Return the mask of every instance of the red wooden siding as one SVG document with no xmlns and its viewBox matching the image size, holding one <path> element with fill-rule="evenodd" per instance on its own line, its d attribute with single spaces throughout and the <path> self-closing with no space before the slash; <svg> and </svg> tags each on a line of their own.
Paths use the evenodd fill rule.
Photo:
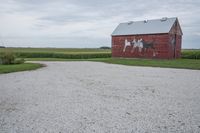
<svg viewBox="0 0 200 133">
<path fill-rule="evenodd" d="M 168 34 L 157 34 L 153 35 L 138 35 L 120 36 L 113 36 L 112 39 L 112 57 L 121 57 L 132 58 L 130 57 L 139 58 L 158 58 L 169 59 L 173 58 L 173 47 L 171 46 L 169 38 L 171 36 Z M 143 48 L 141 52 L 139 52 L 138 48 L 135 48 L 134 53 L 132 50 L 133 47 L 131 46 L 127 46 L 125 53 L 123 50 L 125 44 L 125 40 L 126 38 L 129 42 L 130 41 L 134 40 L 134 38 L 137 40 L 142 38 L 145 42 L 150 42 L 155 41 L 154 48 L 155 46 L 155 50 L 148 48 L 145 52 Z M 177 53 L 176 57 L 179 57 L 180 50 L 179 49 L 180 45 L 176 45 L 177 49 Z M 177 44 L 181 40 L 177 38 Z M 154 56 L 153 52 L 157 53 Z"/>
</svg>

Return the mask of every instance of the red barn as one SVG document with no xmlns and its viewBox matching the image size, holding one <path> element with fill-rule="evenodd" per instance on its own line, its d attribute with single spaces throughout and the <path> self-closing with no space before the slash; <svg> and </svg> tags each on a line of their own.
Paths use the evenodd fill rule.
<svg viewBox="0 0 200 133">
<path fill-rule="evenodd" d="M 170 59 L 179 58 L 181 53 L 181 49 L 182 37 L 183 34 L 179 23 L 178 18 L 163 18 L 161 19 L 148 20 L 140 21 L 132 21 L 124 23 L 120 23 L 116 29 L 114 31 L 111 36 L 112 36 L 112 57 L 138 58 L 151 58 Z"/>
</svg>

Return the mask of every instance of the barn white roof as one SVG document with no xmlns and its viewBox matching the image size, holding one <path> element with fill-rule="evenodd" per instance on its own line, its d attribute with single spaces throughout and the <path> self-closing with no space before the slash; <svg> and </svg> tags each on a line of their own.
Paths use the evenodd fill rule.
<svg viewBox="0 0 200 133">
<path fill-rule="evenodd" d="M 164 33 L 168 33 L 177 19 L 176 17 L 172 18 L 168 18 L 156 19 L 151 20 L 137 21 L 132 21 L 124 23 L 120 23 L 117 27 L 113 32 L 111 35 L 113 36 L 124 35 L 128 35 L 145 34 L 151 34 Z"/>
</svg>

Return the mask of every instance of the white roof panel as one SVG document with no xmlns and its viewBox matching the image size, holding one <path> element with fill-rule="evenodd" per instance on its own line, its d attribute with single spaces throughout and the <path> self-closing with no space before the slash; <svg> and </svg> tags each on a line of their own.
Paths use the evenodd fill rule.
<svg viewBox="0 0 200 133">
<path fill-rule="evenodd" d="M 114 36 L 123 35 L 127 35 L 144 34 L 151 34 L 164 33 L 168 33 L 173 25 L 177 19 L 177 18 L 173 17 L 175 18 L 170 18 L 156 19 L 144 21 L 132 21 L 124 23 L 120 23 L 117 27 L 113 32 L 111 35 Z"/>
</svg>

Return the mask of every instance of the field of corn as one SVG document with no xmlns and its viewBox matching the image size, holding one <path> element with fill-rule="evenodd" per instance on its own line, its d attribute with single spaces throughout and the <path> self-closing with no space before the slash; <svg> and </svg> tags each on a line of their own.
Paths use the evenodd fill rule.
<svg viewBox="0 0 200 133">
<path fill-rule="evenodd" d="M 181 51 L 181 58 L 186 59 L 200 59 L 200 49 L 185 49 Z"/>
<path fill-rule="evenodd" d="M 24 58 L 54 58 L 71 59 L 81 59 L 100 58 L 110 58 L 111 56 L 111 50 L 109 49 L 88 48 L 0 48 L 0 53 L 7 51 L 10 51 L 14 53 L 17 57 Z M 200 59 L 200 49 L 183 49 L 181 53 L 181 58 L 186 59 Z"/>
<path fill-rule="evenodd" d="M 0 48 L 0 53 L 2 52 L 9 51 L 13 52 L 17 57 L 24 58 L 55 58 L 72 59 L 81 59 L 98 58 L 107 58 L 111 57 L 111 50 L 109 49 L 85 48 Z"/>
</svg>

